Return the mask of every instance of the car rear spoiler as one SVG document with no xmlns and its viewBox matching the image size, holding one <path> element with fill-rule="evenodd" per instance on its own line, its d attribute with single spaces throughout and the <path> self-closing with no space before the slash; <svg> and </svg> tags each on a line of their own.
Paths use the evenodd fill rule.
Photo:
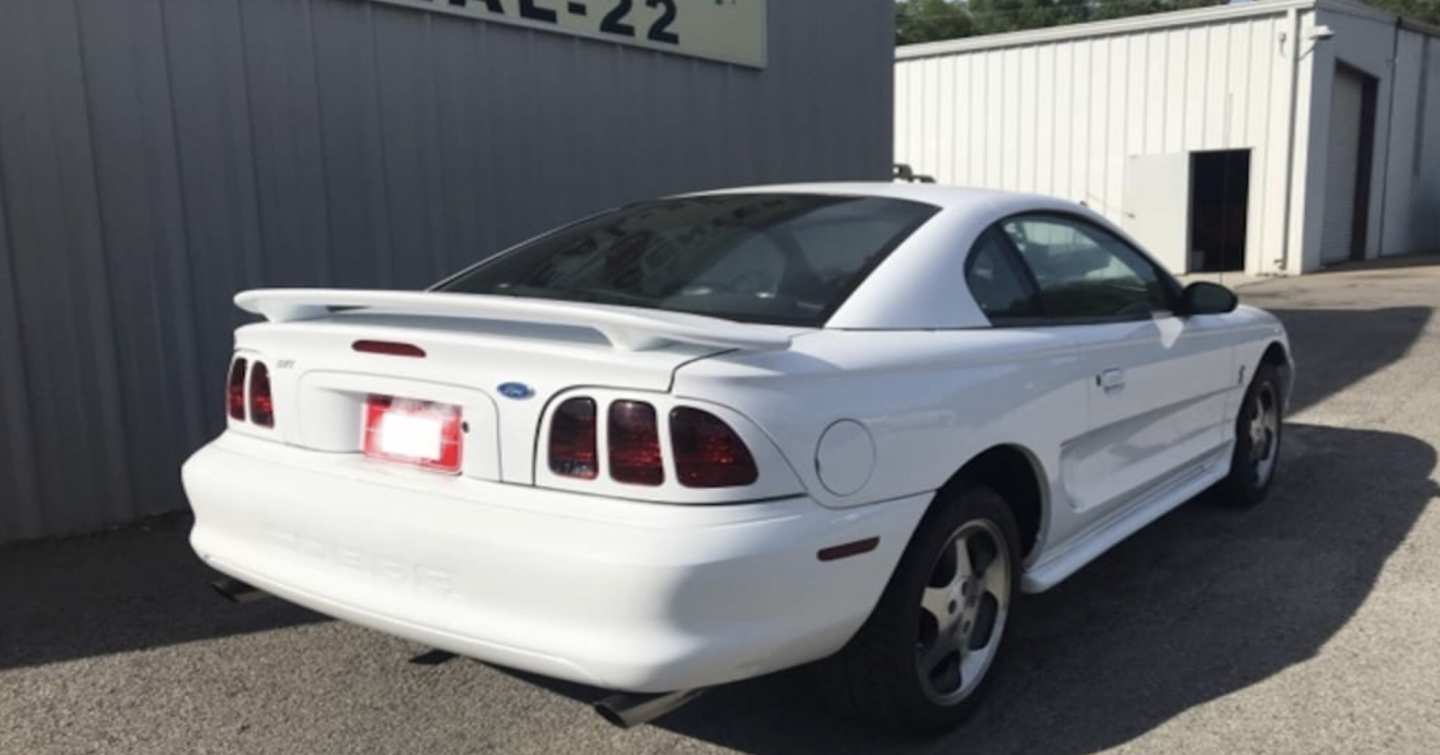
<svg viewBox="0 0 1440 755">
<path fill-rule="evenodd" d="M 352 309 L 365 309 L 387 314 L 451 317 L 583 327 L 599 331 L 618 349 L 636 351 L 652 349 L 673 343 L 756 350 L 788 349 L 792 336 L 804 331 L 798 328 L 744 323 L 698 315 L 611 305 L 493 295 L 436 292 L 318 289 L 260 289 L 238 293 L 234 300 L 238 307 L 278 323 L 316 319 Z"/>
</svg>

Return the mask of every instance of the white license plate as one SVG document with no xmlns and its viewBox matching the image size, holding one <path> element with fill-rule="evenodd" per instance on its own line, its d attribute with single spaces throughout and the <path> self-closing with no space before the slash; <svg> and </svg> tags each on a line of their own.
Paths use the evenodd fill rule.
<svg viewBox="0 0 1440 755">
<path fill-rule="evenodd" d="M 406 414 L 391 411 L 384 414 L 377 430 L 380 450 L 386 454 L 413 458 L 436 462 L 440 461 L 442 446 L 442 421 L 428 416 Z"/>
<path fill-rule="evenodd" d="M 451 473 L 459 473 L 463 448 L 461 411 L 458 406 L 387 396 L 370 396 L 365 403 L 363 449 L 365 456 L 419 466 L 423 468 Z"/>
</svg>

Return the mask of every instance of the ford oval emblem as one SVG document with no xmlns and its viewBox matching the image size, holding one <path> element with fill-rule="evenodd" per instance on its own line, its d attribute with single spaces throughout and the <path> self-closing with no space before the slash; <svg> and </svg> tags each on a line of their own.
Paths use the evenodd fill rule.
<svg viewBox="0 0 1440 755">
<path fill-rule="evenodd" d="M 529 386 L 525 384 L 516 382 L 507 382 L 498 386 L 498 391 L 504 396 L 511 399 L 520 400 L 528 399 L 534 395 L 533 389 Z"/>
</svg>

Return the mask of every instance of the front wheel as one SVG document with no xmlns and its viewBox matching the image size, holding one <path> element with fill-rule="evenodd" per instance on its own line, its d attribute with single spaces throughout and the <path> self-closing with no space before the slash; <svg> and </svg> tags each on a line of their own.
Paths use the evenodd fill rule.
<svg viewBox="0 0 1440 755">
<path fill-rule="evenodd" d="M 1264 500 L 1274 479 L 1278 466 L 1283 426 L 1283 395 L 1278 370 L 1271 364 L 1260 364 L 1246 394 L 1236 420 L 1236 437 L 1230 472 L 1218 486 L 1219 500 L 1222 504 L 1238 507 L 1255 506 Z"/>
<path fill-rule="evenodd" d="M 950 728 L 964 722 L 976 709 L 996 665 L 1019 575 L 1018 529 L 1010 508 L 996 492 L 981 485 L 970 485 L 938 499 L 917 530 L 870 619 L 842 651 L 822 664 L 828 696 L 848 713 L 894 728 L 931 731 Z"/>
</svg>

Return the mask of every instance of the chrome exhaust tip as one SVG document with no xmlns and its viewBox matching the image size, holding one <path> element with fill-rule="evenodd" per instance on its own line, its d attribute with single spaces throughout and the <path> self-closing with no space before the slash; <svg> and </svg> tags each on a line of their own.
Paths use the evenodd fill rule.
<svg viewBox="0 0 1440 755">
<path fill-rule="evenodd" d="M 268 594 L 248 584 L 232 578 L 226 577 L 211 582 L 210 586 L 225 599 L 235 603 L 246 603 L 270 597 Z"/>
<path fill-rule="evenodd" d="M 605 720 L 613 725 L 623 729 L 628 729 L 647 723 L 668 713 L 688 703 L 703 693 L 704 688 L 654 694 L 616 693 L 593 704 L 594 710 Z"/>
</svg>

